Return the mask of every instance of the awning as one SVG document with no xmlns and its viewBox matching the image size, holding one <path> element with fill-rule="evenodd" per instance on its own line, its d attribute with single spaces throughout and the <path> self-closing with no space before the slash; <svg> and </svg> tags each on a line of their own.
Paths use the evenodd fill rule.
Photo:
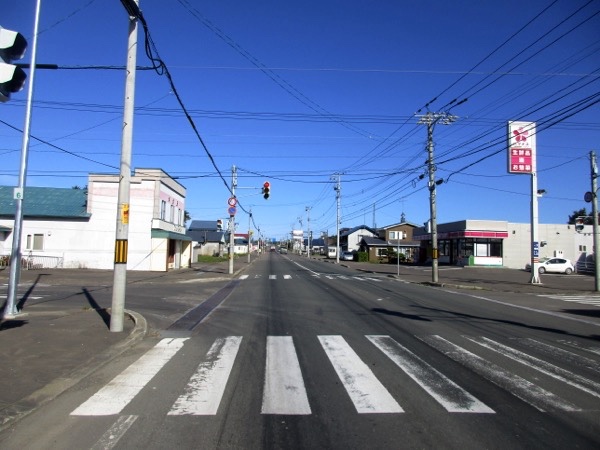
<svg viewBox="0 0 600 450">
<path fill-rule="evenodd" d="M 0 232 L 8 232 L 12 231 L 12 228 L 0 225 Z"/>
<path fill-rule="evenodd" d="M 151 234 L 151 238 L 160 238 L 176 240 L 185 241 L 192 241 L 192 238 L 184 234 L 172 232 L 164 230 L 158 229 L 152 229 Z"/>
</svg>

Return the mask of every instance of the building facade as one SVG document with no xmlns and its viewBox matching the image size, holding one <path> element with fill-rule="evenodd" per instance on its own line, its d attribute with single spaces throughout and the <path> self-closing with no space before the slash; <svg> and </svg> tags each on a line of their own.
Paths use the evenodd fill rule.
<svg viewBox="0 0 600 450">
<path fill-rule="evenodd" d="M 524 223 L 511 223 L 503 221 L 465 220 L 437 225 L 438 255 L 440 264 L 460 265 L 493 266 L 521 269 L 531 260 L 531 225 Z M 574 225 L 564 224 L 538 224 L 539 259 L 557 256 L 572 260 L 573 264 L 593 252 L 592 226 L 586 225 L 582 232 L 577 232 Z M 421 264 L 431 257 L 431 232 L 423 227 L 414 230 L 414 240 L 421 242 Z"/>
<path fill-rule="evenodd" d="M 61 268 L 77 268 L 110 269 L 114 267 L 116 226 L 119 180 L 119 176 L 111 174 L 89 174 L 87 189 L 26 188 L 23 202 L 24 210 L 21 247 L 23 256 L 34 261 L 57 259 Z M 160 169 L 136 169 L 131 178 L 130 189 L 127 270 L 167 271 L 191 266 L 191 239 L 185 235 L 185 188 Z M 14 201 L 8 201 L 5 195 L 0 206 L 0 228 L 6 230 L 0 233 L 0 251 L 3 255 L 10 254 L 12 246 L 12 231 L 14 223 Z"/>
</svg>

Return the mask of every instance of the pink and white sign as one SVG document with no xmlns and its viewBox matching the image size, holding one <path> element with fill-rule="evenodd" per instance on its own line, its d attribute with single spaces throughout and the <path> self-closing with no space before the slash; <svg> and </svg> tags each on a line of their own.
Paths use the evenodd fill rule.
<svg viewBox="0 0 600 450">
<path fill-rule="evenodd" d="M 535 128 L 536 124 L 533 122 L 515 122 L 508 122 L 508 173 L 529 174 L 535 173 L 536 169 L 536 133 Z"/>
</svg>

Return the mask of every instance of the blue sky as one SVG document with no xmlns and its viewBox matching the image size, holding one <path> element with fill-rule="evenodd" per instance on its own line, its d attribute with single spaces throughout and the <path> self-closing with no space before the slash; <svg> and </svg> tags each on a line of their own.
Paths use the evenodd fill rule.
<svg viewBox="0 0 600 450">
<path fill-rule="evenodd" d="M 458 117 L 454 124 L 434 127 L 436 178 L 445 180 L 437 189 L 438 223 L 469 219 L 530 221 L 530 175 L 507 174 L 506 130 L 509 119 L 538 122 L 537 147 L 538 185 L 548 192 L 539 202 L 540 223 L 565 223 L 572 212 L 586 206 L 582 196 L 591 188 L 589 151 L 600 150 L 600 56 L 600 1 L 594 0 L 421 1 L 242 1 L 142 0 L 140 4 L 151 38 L 207 148 L 200 144 L 165 78 L 150 70 L 137 71 L 132 167 L 163 169 L 187 188 L 186 209 L 195 220 L 226 218 L 229 193 L 207 154 L 207 149 L 229 185 L 232 165 L 238 166 L 238 199 L 245 210 L 253 210 L 254 221 L 266 237 L 282 238 L 301 225 L 307 229 L 307 210 L 310 206 L 310 229 L 335 234 L 336 208 L 333 174 L 341 174 L 341 227 L 397 224 L 403 212 L 407 221 L 420 225 L 430 217 L 426 169 L 427 128 L 418 121 L 425 112 L 448 112 Z M 117 173 L 119 165 L 128 27 L 128 16 L 119 0 L 42 0 L 37 62 L 59 64 L 61 70 L 36 70 L 27 186 L 83 187 L 89 173 Z M 0 185 L 18 184 L 26 89 L 0 105 Z M 32 43 L 35 0 L 4 4 L 1 26 L 19 31 Z M 143 48 L 144 35 L 140 27 L 137 66 L 151 66 Z M 264 201 L 259 189 L 269 179 L 272 197 Z M 247 229 L 248 216 L 240 209 L 235 221 Z"/>
</svg>

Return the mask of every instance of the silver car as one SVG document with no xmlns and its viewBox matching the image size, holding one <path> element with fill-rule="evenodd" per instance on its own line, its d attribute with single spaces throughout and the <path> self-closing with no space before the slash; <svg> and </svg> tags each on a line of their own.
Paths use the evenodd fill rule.
<svg viewBox="0 0 600 450">
<path fill-rule="evenodd" d="M 348 261 L 353 261 L 354 259 L 354 253 L 351 251 L 345 251 L 341 253 L 340 258 L 341 260 Z"/>
</svg>

